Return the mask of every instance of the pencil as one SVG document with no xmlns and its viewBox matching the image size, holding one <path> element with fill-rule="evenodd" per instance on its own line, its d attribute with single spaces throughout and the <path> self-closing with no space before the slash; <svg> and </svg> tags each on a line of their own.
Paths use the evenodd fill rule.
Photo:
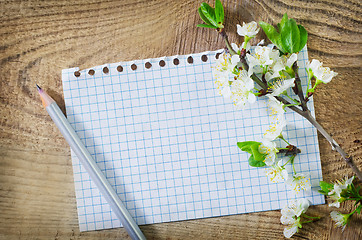
<svg viewBox="0 0 362 240">
<path fill-rule="evenodd" d="M 108 181 L 81 140 L 72 127 L 54 100 L 43 90 L 37 85 L 36 85 L 44 107 L 74 152 L 89 175 L 91 179 L 96 185 L 103 196 L 109 204 L 112 210 L 116 215 L 132 239 L 137 240 L 146 239 L 142 232 L 120 199 L 117 194 Z"/>
</svg>

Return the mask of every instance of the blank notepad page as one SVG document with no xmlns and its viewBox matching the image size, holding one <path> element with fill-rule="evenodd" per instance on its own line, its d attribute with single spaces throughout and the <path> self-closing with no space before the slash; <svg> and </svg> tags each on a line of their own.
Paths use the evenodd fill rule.
<svg viewBox="0 0 362 240">
<path fill-rule="evenodd" d="M 217 51 L 188 55 L 117 63 L 104 65 L 80 71 L 80 76 L 73 75 L 77 68 L 63 70 L 62 77 L 66 110 L 68 119 L 127 208 L 138 224 L 147 224 L 270 210 L 282 208 L 289 200 L 297 198 L 293 192 L 289 191 L 284 183 L 270 183 L 265 174 L 265 168 L 253 168 L 248 165 L 248 154 L 239 150 L 236 144 L 239 141 L 261 141 L 264 131 L 268 129 L 270 120 L 264 98 L 258 99 L 256 103 L 242 111 L 236 109 L 231 102 L 217 95 L 211 70 Z M 119 227 L 120 223 L 83 168 L 73 152 L 72 156 L 80 231 Z M 307 198 L 314 204 L 324 203 L 324 197 L 315 191 L 322 176 L 316 130 L 305 120 L 293 112 L 287 111 L 286 116 L 288 124 L 284 132 L 289 142 L 298 146 L 303 152 L 296 157 L 296 171 L 310 174 L 313 192 L 300 195 Z M 300 74 L 305 84 L 306 78 L 303 68 L 307 59 L 307 53 L 304 49 L 299 55 Z M 313 102 L 309 101 L 309 106 L 313 111 Z M 186 61 L 191 56 L 194 61 Z"/>
</svg>

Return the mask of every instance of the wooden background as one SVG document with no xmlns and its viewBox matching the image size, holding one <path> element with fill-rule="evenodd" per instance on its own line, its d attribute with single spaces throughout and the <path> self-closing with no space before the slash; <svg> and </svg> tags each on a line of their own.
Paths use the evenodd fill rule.
<svg viewBox="0 0 362 240">
<path fill-rule="evenodd" d="M 110 0 L 100 3 L 92 0 L 78 1 L 51 0 L 47 1 L 1 1 L 0 42 L 0 128 L 0 239 L 128 239 L 125 229 L 115 229 L 80 233 L 78 227 L 77 212 L 69 147 L 62 137 L 41 105 L 34 83 L 44 87 L 64 110 L 61 76 L 61 69 L 78 66 L 82 69 L 106 63 L 179 54 L 185 54 L 222 48 L 224 43 L 215 31 L 194 27 L 200 21 L 196 11 L 201 1 L 167 0 L 163 1 L 135 0 Z M 318 58 L 340 74 L 329 84 L 321 86 L 315 96 L 316 117 L 352 157 L 362 169 L 362 138 L 361 105 L 362 100 L 361 71 L 362 50 L 361 45 L 361 2 L 357 0 L 318 0 L 298 1 L 276 0 L 249 0 L 239 1 L 225 0 L 226 18 L 226 28 L 233 42 L 241 42 L 235 32 L 237 23 L 262 20 L 276 24 L 285 12 L 305 26 L 310 35 L 308 43 L 310 58 Z M 281 239 L 283 227 L 279 222 L 280 211 L 258 213 L 140 226 L 146 236 L 150 239 Z M 330 209 L 325 205 L 310 207 L 311 214 L 326 216 L 314 224 L 307 225 L 295 235 L 295 239 L 362 239 L 362 216 L 355 216 L 352 223 L 342 235 L 328 216 Z M 353 174 L 337 153 L 332 151 L 328 143 L 319 135 L 324 180 L 332 180 Z M 348 212 L 353 208 L 351 204 L 343 204 L 342 210 Z"/>
</svg>

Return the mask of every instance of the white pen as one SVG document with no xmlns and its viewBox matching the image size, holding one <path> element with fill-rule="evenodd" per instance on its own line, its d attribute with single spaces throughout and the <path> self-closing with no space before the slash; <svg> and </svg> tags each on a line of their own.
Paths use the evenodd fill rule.
<svg viewBox="0 0 362 240">
<path fill-rule="evenodd" d="M 96 185 L 103 196 L 109 204 L 112 210 L 116 215 L 130 236 L 134 240 L 141 240 L 146 239 L 142 232 L 128 211 L 125 206 L 100 169 L 89 152 L 64 115 L 54 100 L 43 90 L 37 85 L 36 85 L 41 98 L 42 102 L 48 113 L 66 140 L 80 161 L 83 167 L 85 168 L 91 179 Z"/>
</svg>

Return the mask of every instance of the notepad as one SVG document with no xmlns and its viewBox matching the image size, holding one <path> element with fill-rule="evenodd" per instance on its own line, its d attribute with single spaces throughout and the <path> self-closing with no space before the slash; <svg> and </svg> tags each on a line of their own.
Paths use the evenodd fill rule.
<svg viewBox="0 0 362 240">
<path fill-rule="evenodd" d="M 228 215 L 280 209 L 289 201 L 297 197 L 282 183 L 271 183 L 265 175 L 265 168 L 253 168 L 248 165 L 248 154 L 239 150 L 236 143 L 245 140 L 260 141 L 271 120 L 269 116 L 265 98 L 258 98 L 257 102 L 243 110 L 237 110 L 231 102 L 218 95 L 215 88 L 211 67 L 221 50 L 194 54 L 114 63 L 98 66 L 80 71 L 76 68 L 62 70 L 62 77 L 67 116 L 69 121 L 135 220 L 139 225 Z M 312 193 L 302 193 L 299 197 L 305 197 L 315 204 L 325 203 L 324 197 L 315 191 L 322 176 L 317 133 L 310 123 L 293 112 L 287 111 L 286 116 L 288 123 L 284 132 L 289 142 L 298 146 L 302 152 L 295 158 L 295 167 L 298 172 L 311 174 Z M 72 157 L 79 224 L 81 231 L 120 227 L 120 223 L 73 152 Z M 302 83 L 306 85 L 305 65 L 308 58 L 306 48 L 298 56 Z M 307 102 L 314 115 L 313 101 Z"/>
</svg>

